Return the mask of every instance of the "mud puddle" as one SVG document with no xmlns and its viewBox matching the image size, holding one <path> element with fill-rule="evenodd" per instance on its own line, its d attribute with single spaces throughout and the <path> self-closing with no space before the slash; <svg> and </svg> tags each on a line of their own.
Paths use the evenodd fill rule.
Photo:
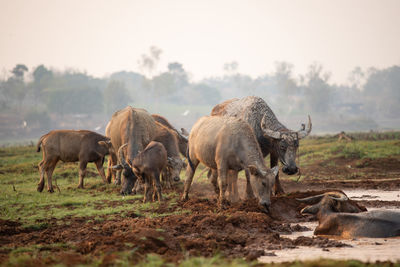
<svg viewBox="0 0 400 267">
<path fill-rule="evenodd" d="M 325 258 L 339 260 L 358 260 L 364 262 L 389 261 L 395 262 L 400 260 L 400 255 L 399 251 L 400 243 L 400 238 L 388 238 L 386 239 L 366 238 L 351 241 L 340 241 L 353 246 L 351 247 L 344 247 L 338 248 L 334 247 L 326 248 L 321 248 L 300 246 L 294 249 L 286 249 L 274 251 L 269 251 L 270 254 L 275 256 L 263 256 L 258 259 L 261 263 L 284 262 L 290 262 L 295 260 L 299 260 L 303 261 L 308 260 L 314 260 L 320 258 Z"/>
<path fill-rule="evenodd" d="M 286 248 L 281 250 L 267 251 L 266 255 L 272 256 L 263 256 L 258 259 L 261 263 L 284 262 L 288 262 L 298 260 L 314 260 L 320 258 L 326 258 L 338 260 L 359 260 L 364 262 L 391 261 L 393 262 L 400 261 L 400 255 L 399 251 L 400 243 L 400 237 L 394 238 L 360 238 L 349 240 L 341 240 L 331 238 L 329 239 L 339 241 L 350 246 L 340 247 L 336 247 L 322 248 L 306 246 L 299 246 L 295 248 Z M 360 190 L 343 190 L 351 199 L 356 200 L 366 205 L 369 210 L 376 210 L 380 209 L 400 211 L 400 191 L 368 190 Z M 309 231 L 295 232 L 285 235 L 281 235 L 282 238 L 287 238 L 294 240 L 303 237 L 312 238 L 314 229 L 319 224 L 316 220 L 311 222 L 301 222 L 297 224 L 302 227 L 311 229 Z"/>
<path fill-rule="evenodd" d="M 360 189 L 356 190 L 344 190 L 348 197 L 355 200 L 365 200 L 369 201 L 373 200 L 386 201 L 400 201 L 400 192 L 399 190 L 391 191 L 387 191 L 368 189 Z"/>
</svg>

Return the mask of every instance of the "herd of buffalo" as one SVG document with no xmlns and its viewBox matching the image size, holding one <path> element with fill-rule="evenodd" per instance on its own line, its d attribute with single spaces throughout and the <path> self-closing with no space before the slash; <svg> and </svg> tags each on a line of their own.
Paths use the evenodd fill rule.
<svg viewBox="0 0 400 267">
<path fill-rule="evenodd" d="M 280 123 L 265 101 L 261 97 L 250 96 L 239 99 L 231 99 L 217 105 L 212 109 L 210 116 L 201 117 L 193 126 L 189 134 L 185 129 L 178 130 L 170 124 L 166 118 L 156 114 L 150 114 L 146 110 L 129 106 L 114 113 L 106 128 L 105 136 L 88 130 L 54 130 L 42 136 L 37 143 L 37 151 L 43 150 L 43 159 L 39 164 L 40 181 L 37 188 L 40 193 L 45 185 L 44 176 L 47 175 L 47 190 L 53 193 L 52 174 L 58 161 L 69 162 L 79 162 L 79 189 L 84 187 L 84 179 L 88 162 L 94 162 L 104 182 L 120 184 L 122 194 L 136 193 L 144 185 L 144 201 L 153 200 L 162 201 L 162 187 L 169 188 L 180 179 L 180 172 L 186 165 L 186 177 L 182 198 L 182 202 L 187 200 L 196 168 L 201 163 L 208 168 L 208 176 L 218 197 L 218 205 L 223 205 L 228 201 L 234 202 L 239 200 L 237 179 L 239 171 L 244 170 L 246 178 L 246 198 L 257 198 L 260 207 L 267 213 L 271 204 L 270 195 L 285 193 L 279 181 L 278 161 L 282 162 L 282 171 L 288 175 L 297 174 L 296 155 L 300 140 L 310 134 L 312 127 L 311 118 L 297 131 L 290 130 Z M 316 214 L 319 222 L 314 234 L 327 235 L 337 235 L 348 238 L 357 236 L 378 237 L 400 236 L 400 212 L 381 211 L 367 212 L 350 199 L 342 192 L 329 192 L 324 194 L 298 200 L 309 204 L 301 213 Z M 108 171 L 106 176 L 103 168 L 104 158 L 108 155 Z M 266 166 L 264 158 L 270 154 L 270 169 Z M 181 155 L 187 158 L 187 164 L 182 160 Z M 228 190 L 228 199 L 224 196 Z"/>
</svg>

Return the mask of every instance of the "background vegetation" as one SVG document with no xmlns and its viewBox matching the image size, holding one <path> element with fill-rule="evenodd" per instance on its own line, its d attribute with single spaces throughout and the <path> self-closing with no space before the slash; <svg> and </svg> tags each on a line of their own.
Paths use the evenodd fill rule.
<svg viewBox="0 0 400 267">
<path fill-rule="evenodd" d="M 366 70 L 355 68 L 349 75 L 348 83 L 344 85 L 332 84 L 330 80 L 330 73 L 317 63 L 310 65 L 308 72 L 297 77 L 293 75 L 294 66 L 286 62 L 277 62 L 275 71 L 255 78 L 239 73 L 239 66 L 237 62 L 228 62 L 223 67 L 226 75 L 219 77 L 212 77 L 199 81 L 192 81 L 190 71 L 178 62 L 169 63 L 166 72 L 158 72 L 158 63 L 162 55 L 162 50 L 152 46 L 147 54 L 143 54 L 139 64 L 142 73 L 123 71 L 113 73 L 107 77 L 97 78 L 78 71 L 71 70 L 57 71 L 41 64 L 30 71 L 24 64 L 18 64 L 0 77 L 0 140 L 4 142 L 12 136 L 20 138 L 36 138 L 51 129 L 60 128 L 89 129 L 104 133 L 104 128 L 113 112 L 128 105 L 145 108 L 152 113 L 162 114 L 178 127 L 190 128 L 199 117 L 209 114 L 214 105 L 230 98 L 256 95 L 265 99 L 282 122 L 296 130 L 305 119 L 307 114 L 311 114 L 314 124 L 313 133 L 346 131 L 360 131 L 381 129 L 398 129 L 400 113 L 400 66 L 395 66 L 384 69 L 373 68 Z"/>
</svg>

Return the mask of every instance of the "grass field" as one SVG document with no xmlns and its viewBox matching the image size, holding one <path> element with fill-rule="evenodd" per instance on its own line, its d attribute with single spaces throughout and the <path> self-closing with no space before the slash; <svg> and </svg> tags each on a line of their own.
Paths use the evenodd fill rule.
<svg viewBox="0 0 400 267">
<path fill-rule="evenodd" d="M 105 221 L 128 216 L 133 212 L 138 215 L 150 218 L 157 216 L 169 216 L 173 213 L 154 213 L 159 207 L 159 203 L 142 203 L 142 195 L 124 196 L 118 195 L 119 187 L 112 184 L 104 185 L 92 162 L 88 166 L 88 173 L 85 179 L 85 189 L 77 189 L 78 177 L 78 163 L 65 163 L 59 162 L 53 176 L 61 190 L 51 194 L 46 192 L 46 186 L 43 193 L 37 193 L 36 188 L 39 178 L 37 164 L 41 161 L 42 153 L 35 153 L 35 146 L 23 146 L 19 147 L 0 148 L 0 219 L 18 222 L 27 229 L 45 229 L 49 227 L 48 218 L 54 218 L 59 222 L 67 222 L 70 218 L 83 217 L 98 221 Z M 335 159 L 348 160 L 355 164 L 361 163 L 367 159 L 373 160 L 391 158 L 400 159 L 400 142 L 397 133 L 378 138 L 362 138 L 362 134 L 357 134 L 358 139 L 351 142 L 338 142 L 336 138 L 332 136 L 313 138 L 302 140 L 299 152 L 301 165 L 307 168 L 321 162 L 331 161 L 331 167 L 335 167 Z M 1 264 L 7 266 L 18 266 L 27 264 L 33 259 L 42 258 L 47 249 L 41 245 L 22 247 L 3 247 L 2 251 L 8 255 Z M 217 255 L 212 258 L 190 257 L 180 263 L 179 266 L 248 266 L 257 264 L 240 259 L 228 260 Z M 345 262 L 320 260 L 316 262 L 298 262 L 283 264 L 275 266 L 368 266 L 359 262 Z M 140 266 L 164 266 L 169 265 L 160 257 L 150 253 L 140 262 Z M 122 251 L 116 257 L 115 266 L 121 266 L 129 265 L 129 251 Z M 179 194 L 175 192 L 165 193 L 167 206 L 175 206 L 179 200 Z M 84 264 L 96 266 L 102 265 L 102 255 L 93 258 Z M 56 246 L 60 249 L 70 249 L 72 245 L 61 242 L 50 246 Z M 184 214 L 190 211 L 183 209 L 174 209 L 173 214 Z M 194 182 L 208 182 L 204 172 L 202 177 Z M 312 174 L 307 175 L 308 179 L 319 178 Z M 387 263 L 381 263 L 377 266 L 394 266 Z M 184 172 L 180 175 L 184 179 Z M 198 169 L 196 176 L 200 173 Z"/>
</svg>

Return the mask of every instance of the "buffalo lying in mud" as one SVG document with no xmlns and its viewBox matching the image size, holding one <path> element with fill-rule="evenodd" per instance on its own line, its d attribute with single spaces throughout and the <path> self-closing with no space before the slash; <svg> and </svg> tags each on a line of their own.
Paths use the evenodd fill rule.
<svg viewBox="0 0 400 267">
<path fill-rule="evenodd" d="M 319 221 L 319 224 L 313 234 L 320 235 L 330 235 L 339 236 L 343 238 L 365 237 L 382 238 L 400 236 L 400 212 L 389 211 L 385 210 L 376 210 L 367 212 L 355 203 L 348 199 L 348 198 L 343 192 L 329 192 L 323 194 L 297 200 L 307 203 L 313 203 L 313 205 L 305 207 L 301 212 L 303 214 L 316 214 Z"/>
<path fill-rule="evenodd" d="M 309 121 L 307 127 L 303 126 L 299 131 L 293 131 L 287 128 L 281 123 L 278 120 L 273 112 L 262 98 L 253 96 L 249 96 L 241 99 L 230 99 L 215 106 L 212 110 L 211 116 L 220 116 L 237 117 L 249 123 L 255 134 L 263 155 L 265 157 L 270 154 L 270 164 L 271 168 L 278 165 L 278 158 L 283 165 L 282 171 L 288 175 L 292 175 L 298 173 L 298 168 L 295 161 L 297 150 L 299 146 L 299 140 L 310 134 L 312 127 L 311 119 L 309 116 Z M 284 193 L 279 181 L 279 176 L 277 176 L 274 188 L 275 194 Z"/>
<path fill-rule="evenodd" d="M 150 188 L 150 184 L 154 185 L 153 186 L 153 202 L 156 198 L 156 193 L 159 203 L 162 199 L 161 187 L 160 182 L 160 173 L 165 167 L 167 163 L 167 152 L 163 145 L 158 142 L 152 141 L 147 145 L 145 149 L 138 154 L 129 165 L 126 161 L 123 150 L 128 144 L 121 146 L 118 153 L 122 165 L 113 166 L 113 168 L 118 169 L 127 168 L 131 168 L 133 172 L 144 184 L 144 197 L 143 202 L 147 202 L 150 198 L 149 196 Z"/>
<path fill-rule="evenodd" d="M 253 131 L 248 123 L 239 119 L 227 117 L 213 116 L 206 116 L 199 119 L 193 127 L 189 136 L 189 146 L 187 156 L 189 164 L 186 173 L 186 178 L 182 200 L 187 200 L 189 191 L 196 168 L 200 162 L 219 175 L 213 176 L 212 181 L 216 190 L 219 194 L 219 203 L 222 204 L 225 200 L 225 193 L 228 183 L 227 179 L 228 171 L 234 172 L 233 176 L 235 181 L 239 170 L 245 169 L 251 174 L 250 179 L 250 183 L 253 190 L 259 201 L 259 204 L 268 210 L 270 203 L 270 193 L 278 171 L 278 166 L 271 170 L 266 167 L 263 157 Z M 218 188 L 216 187 L 217 181 L 215 180 L 218 176 Z"/>
<path fill-rule="evenodd" d="M 76 131 L 74 130 L 53 130 L 40 138 L 37 144 L 37 152 L 40 152 L 41 145 L 43 149 L 43 159 L 39 164 L 40 180 L 37 189 L 41 193 L 45 185 L 44 178 L 45 172 L 47 176 L 48 188 L 48 192 L 54 192 L 52 184 L 52 174 L 58 161 L 60 160 L 64 162 L 74 162 L 79 161 L 79 183 L 78 188 L 83 188 L 84 186 L 83 180 L 86 174 L 87 162 L 94 162 L 100 175 L 105 183 L 107 182 L 103 167 L 104 157 L 112 151 L 112 145 L 109 138 L 94 132 L 83 130 Z"/>
</svg>

